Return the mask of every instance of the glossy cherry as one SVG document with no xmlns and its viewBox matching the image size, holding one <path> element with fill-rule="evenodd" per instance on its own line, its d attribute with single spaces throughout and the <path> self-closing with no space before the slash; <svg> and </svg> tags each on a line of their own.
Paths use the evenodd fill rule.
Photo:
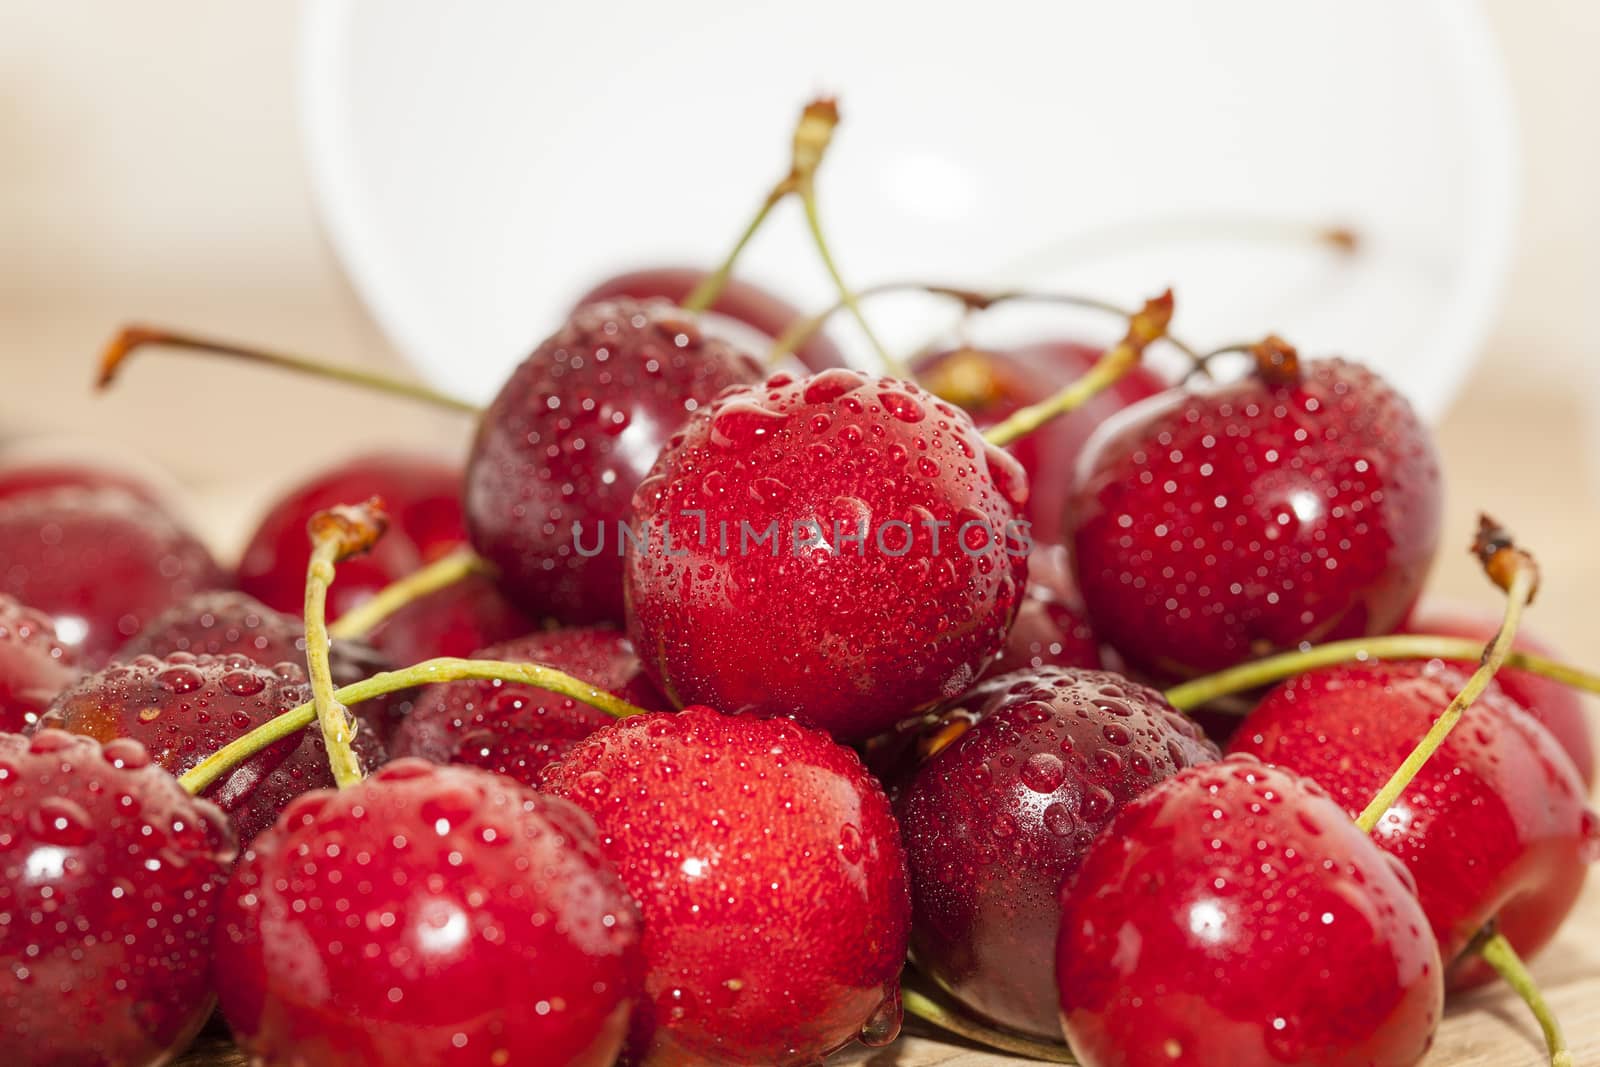
<svg viewBox="0 0 1600 1067">
<path fill-rule="evenodd" d="M 525 685 L 477 680 L 463 680 L 431 686 L 421 693 L 410 716 L 397 730 L 390 748 L 394 757 L 416 756 L 432 762 L 470 764 L 505 775 L 535 787 L 544 768 L 566 754 L 579 741 L 613 720 L 605 713 L 563 695 Z M 620 632 L 603 626 L 541 632 L 481 650 L 477 658 L 537 663 L 558 669 L 638 706 L 661 708 L 666 703 L 644 674 L 632 646 Z"/>
<path fill-rule="evenodd" d="M 302 618 L 274 610 L 249 595 L 238 591 L 214 591 L 196 594 L 159 615 L 117 652 L 117 660 L 128 661 L 145 655 L 160 657 L 179 651 L 199 656 L 242 655 L 269 668 L 284 662 L 305 665 L 305 636 Z M 333 644 L 330 658 L 335 685 L 347 685 L 391 667 L 389 661 L 363 642 L 345 640 Z"/>
<path fill-rule="evenodd" d="M 63 488 L 95 490 L 109 489 L 124 492 L 154 507 L 166 507 L 166 495 L 137 474 L 120 468 L 66 458 L 16 457 L 0 455 L 0 500 Z"/>
<path fill-rule="evenodd" d="M 466 540 L 460 501 L 461 474 L 458 464 L 427 454 L 388 452 L 355 457 L 312 475 L 279 498 L 264 515 L 248 541 L 237 570 L 239 587 L 269 606 L 296 616 L 303 610 L 310 546 L 305 527 L 315 513 L 334 507 L 380 497 L 390 520 L 387 535 L 367 554 L 340 566 L 338 583 L 330 590 L 328 616 L 332 620 L 385 586 L 459 546 Z"/>
<path fill-rule="evenodd" d="M 211 803 L 189 797 L 133 740 L 106 744 L 45 729 L 31 738 L 0 733 L 0 1018 L 4 1019 L 6 1062 L 22 1065 L 154 1065 L 184 1050 L 210 1013 L 213 999 L 209 980 L 213 927 L 236 847 L 226 819 Z"/>
<path fill-rule="evenodd" d="M 956 732 L 959 716 L 972 725 L 926 760 L 899 790 L 895 803 L 907 851 L 913 898 L 912 953 L 920 968 L 971 1010 L 1011 1029 L 1056 1040 L 1060 1033 L 1054 947 L 1060 918 L 1059 890 L 1100 832 L 1127 802 L 1184 767 L 1216 760 L 1220 754 L 1191 721 L 1169 706 L 1160 693 L 1109 672 L 1044 668 L 997 676 L 965 696 L 960 708 L 929 728 L 935 737 Z"/>
<path fill-rule="evenodd" d="M 753 344 L 769 345 L 804 316 L 799 308 L 756 284 L 730 277 L 706 313 L 701 316 L 706 330 L 743 348 L 759 351 Z M 712 272 L 690 267 L 661 267 L 642 269 L 619 274 L 596 285 L 579 300 L 577 306 L 622 298 L 641 300 L 664 299 L 679 306 Z M 841 350 L 819 330 L 795 350 L 795 356 L 813 372 L 847 364 Z"/>
<path fill-rule="evenodd" d="M 159 766 L 179 776 L 231 741 L 280 714 L 311 699 L 303 667 L 286 661 L 271 669 L 243 656 L 198 656 L 180 652 L 163 657 L 143 656 L 110 665 L 59 695 L 41 722 L 105 742 L 121 736 L 143 743 Z M 241 841 L 248 842 L 273 823 L 290 800 L 304 792 L 333 784 L 320 731 L 307 729 L 258 752 L 215 782 L 204 794 L 231 815 Z M 357 733 L 357 750 L 368 768 L 382 763 L 385 755 L 374 729 Z"/>
<path fill-rule="evenodd" d="M 1453 960 L 1491 918 L 1525 959 L 1549 941 L 1578 898 L 1589 864 L 1600 857 L 1600 819 L 1587 805 L 1585 788 L 1570 759 L 1547 730 L 1493 686 L 1466 710 L 1459 724 L 1373 831 L 1376 842 L 1408 866 L 1446 960 Z M 1250 753 L 1316 780 L 1353 816 L 1364 808 L 1467 680 L 1466 672 L 1442 664 L 1411 661 L 1339 665 L 1308 672 L 1270 691 L 1234 736 L 1229 750 Z M 1471 967 L 1465 976 L 1481 977 L 1480 967 Z"/>
<path fill-rule="evenodd" d="M 1034 580 L 1030 574 L 1022 602 L 1004 644 L 985 673 L 992 675 L 1043 667 L 1064 667 L 1094 670 L 1105 666 L 1102 648 L 1080 603 L 1059 593 L 1047 583 Z"/>
<path fill-rule="evenodd" d="M 545 774 L 544 788 L 577 804 L 596 818 L 603 847 L 643 911 L 646 984 L 631 1045 L 634 1062 L 655 1066 L 684 1064 L 809 1065 L 860 1036 L 876 1044 L 893 1040 L 899 1024 L 898 979 L 906 947 L 909 912 L 904 857 L 896 827 L 881 788 L 851 751 L 789 720 L 733 716 L 698 707 L 619 720 L 580 742 Z"/>
<path fill-rule="evenodd" d="M 53 618 L 58 640 L 77 650 L 86 665 L 98 665 L 160 612 L 198 591 L 226 586 L 227 579 L 203 544 L 163 511 L 118 490 L 68 489 L 23 494 L 0 502 L 0 590 Z"/>
<path fill-rule="evenodd" d="M 32 729 L 41 715 L 58 694 L 81 676 L 74 651 L 58 641 L 51 619 L 8 596 L 0 595 L 0 733 L 25 733 Z"/>
<path fill-rule="evenodd" d="M 391 763 L 354 787 L 305 794 L 247 852 L 225 894 L 215 973 L 222 1009 L 239 1044 L 260 1062 L 332 1067 L 361 1063 L 445 1067 L 534 1064 L 610 1067 L 624 1040 L 640 975 L 638 913 L 596 844 L 593 824 L 571 805 L 483 771 L 405 760 Z"/>
<path fill-rule="evenodd" d="M 1494 676 L 1499 689 L 1546 727 L 1571 757 L 1586 786 L 1594 786 L 1596 768 L 1593 728 L 1584 698 L 1577 689 L 1527 671 L 1504 667 Z M 1496 617 L 1459 610 L 1440 609 L 1425 600 L 1400 629 L 1403 633 L 1448 635 L 1488 642 L 1498 630 L 1501 621 Z M 1554 650 L 1521 627 L 1514 642 L 1514 649 L 1559 659 Z"/>
<path fill-rule="evenodd" d="M 1403 398 L 1374 372 L 1337 358 L 1301 362 L 1282 344 L 1258 346 L 1259 367 L 1249 378 L 1230 385 L 1154 398 L 1134 407 L 1089 444 L 1067 514 L 1077 581 L 1096 631 L 1135 666 L 1164 676 L 1218 670 L 1254 656 L 1311 642 L 1384 633 L 1399 625 L 1421 590 L 1438 541 L 1442 500 L 1441 470 L 1430 434 Z"/>
<path fill-rule="evenodd" d="M 374 628 L 366 639 L 396 663 L 407 664 L 437 657 L 466 657 L 485 648 L 524 635 L 538 628 L 538 621 L 508 600 L 494 580 L 483 574 L 471 574 L 406 604 Z"/>
<path fill-rule="evenodd" d="M 1312 1063 L 1327 1067 L 1414 1067 L 1428 1048 L 1441 1014 L 1443 987 L 1439 950 L 1404 872 L 1313 782 L 1247 757 L 1237 756 L 1181 772 L 1127 804 L 1093 846 L 1063 891 L 1057 962 L 1063 1030 L 1084 1067 L 1162 1067 L 1174 1063 L 1261 1067 Z"/>
<path fill-rule="evenodd" d="M 703 333 L 693 316 L 666 303 L 625 301 L 584 305 L 515 370 L 482 419 L 467 468 L 465 500 L 473 548 L 499 568 L 502 587 L 528 610 L 570 623 L 621 622 L 624 554 L 620 525 L 628 521 L 633 493 L 670 435 L 727 386 L 757 381 L 760 372 L 751 357 Z"/>
<path fill-rule="evenodd" d="M 959 348 L 939 352 L 917 362 L 915 375 L 926 388 L 965 409 L 981 428 L 995 424 L 1028 405 L 1042 401 L 1086 373 L 1103 354 L 1099 348 L 1071 341 L 1043 341 L 1006 349 Z M 1167 388 L 1166 380 L 1142 363 L 1074 411 L 1055 419 L 1047 426 L 1007 446 L 1028 474 L 1031 494 L 1024 511 L 1036 543 L 1058 544 L 1066 538 L 1065 516 L 1078 458 L 1093 431 L 1110 416 Z"/>
<path fill-rule="evenodd" d="M 865 739 L 924 707 L 959 696 L 1000 648 L 1022 598 L 1027 562 L 1015 521 L 1028 493 L 1025 476 L 1010 454 L 985 442 L 964 413 L 907 382 L 838 369 L 797 380 L 779 373 L 762 385 L 730 390 L 695 415 L 669 443 L 634 499 L 635 518 L 650 544 L 628 554 L 629 634 L 661 690 L 675 701 L 771 715 L 795 714 L 845 740 Z"/>
</svg>

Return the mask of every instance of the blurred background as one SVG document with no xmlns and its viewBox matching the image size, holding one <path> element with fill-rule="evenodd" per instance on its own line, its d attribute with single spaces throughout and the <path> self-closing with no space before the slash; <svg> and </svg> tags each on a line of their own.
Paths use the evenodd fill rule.
<svg viewBox="0 0 1600 1067">
<path fill-rule="evenodd" d="M 87 388 L 97 350 L 119 323 L 136 318 L 396 370 L 405 365 L 356 295 L 322 229 L 308 173 L 299 112 L 302 10 L 291 4 L 222 5 L 186 0 L 139 5 L 0 0 L 0 437 L 45 433 L 83 434 L 171 469 L 194 490 L 195 518 L 226 553 L 271 493 L 319 462 L 367 446 L 396 443 L 460 448 L 470 430 L 463 420 L 381 397 L 183 357 L 150 353 L 107 395 Z M 1600 566 L 1590 551 L 1600 532 L 1600 336 L 1588 314 L 1600 277 L 1600 139 L 1586 104 L 1600 97 L 1593 43 L 1600 38 L 1600 6 L 1584 0 L 1490 0 L 1483 7 L 1510 82 L 1520 154 L 1514 251 L 1480 359 L 1439 424 L 1450 482 L 1450 528 L 1464 549 L 1476 509 L 1491 510 L 1541 554 L 1547 579 L 1534 625 L 1573 653 L 1591 658 L 1600 636 L 1588 613 L 1600 596 Z M 777 112 L 770 128 L 742 138 L 758 185 L 732 179 L 712 198 L 708 250 L 721 247 L 780 164 L 789 112 Z M 1447 595 L 1493 604 L 1462 550 L 1442 557 L 1437 584 Z M 834 220 L 841 251 L 854 244 L 846 218 Z M 538 64 L 543 43 L 528 42 L 527 63 Z M 565 298 L 593 279 L 572 278 Z M 1161 158 L 1160 166 L 1183 169 L 1182 159 Z M 1106 151 L 1084 144 L 1086 162 Z M 1159 84 L 1159 69 L 1138 77 Z"/>
</svg>

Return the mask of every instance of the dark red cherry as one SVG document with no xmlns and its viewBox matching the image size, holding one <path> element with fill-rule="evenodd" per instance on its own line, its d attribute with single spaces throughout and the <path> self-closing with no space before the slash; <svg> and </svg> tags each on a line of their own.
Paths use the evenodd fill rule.
<svg viewBox="0 0 1600 1067">
<path fill-rule="evenodd" d="M 913 899 L 912 953 L 919 967 L 970 1009 L 1005 1027 L 1055 1040 L 1060 1033 L 1055 974 L 1060 888 L 1102 829 L 1127 802 L 1184 767 L 1218 759 L 1217 749 L 1157 692 L 1109 672 L 1044 668 L 1000 676 L 981 684 L 961 702 L 971 726 L 927 760 L 899 790 L 895 803 L 907 852 Z M 949 729 L 949 717 L 932 732 Z"/>
<path fill-rule="evenodd" d="M 312 699 L 302 666 L 286 661 L 271 669 L 243 656 L 197 656 L 180 652 L 161 658 L 147 655 L 109 665 L 61 694 L 43 718 L 42 724 L 106 741 L 130 736 L 146 747 L 157 764 L 179 776 L 228 743 L 276 716 Z M 273 823 L 293 797 L 333 783 L 321 732 L 310 727 L 255 754 L 215 782 L 203 795 L 230 814 L 241 842 L 248 842 Z M 355 744 L 366 768 L 382 764 L 385 755 L 375 729 L 359 730 Z"/>
<path fill-rule="evenodd" d="M 508 776 L 535 787 L 544 768 L 566 754 L 579 741 L 612 720 L 608 714 L 567 697 L 526 685 L 494 681 L 462 680 L 427 687 L 417 699 L 414 710 L 396 732 L 390 748 L 394 757 L 416 756 L 437 763 L 470 764 Z M 536 663 L 555 668 L 633 704 L 649 708 L 663 707 L 666 703 L 646 677 L 631 644 L 618 630 L 595 627 L 540 632 L 481 650 L 476 658 Z"/>
<path fill-rule="evenodd" d="M 629 520 L 632 494 L 667 440 L 692 415 L 726 387 L 759 379 L 755 361 L 726 343 L 704 335 L 693 316 L 664 302 L 623 301 L 584 305 L 516 369 L 482 419 L 467 468 L 465 504 L 474 548 L 499 568 L 503 588 L 529 611 L 570 623 L 620 622 L 623 616 L 622 580 L 625 542 L 620 527 Z"/>
<path fill-rule="evenodd" d="M 1127 805 L 1098 839 L 1063 892 L 1057 959 L 1063 1030 L 1083 1067 L 1164 1067 L 1176 1063 L 1256 1067 L 1314 1063 L 1322 1067 L 1414 1067 L 1429 1047 L 1442 1011 L 1443 988 L 1439 950 L 1404 872 L 1316 785 L 1295 775 L 1239 756 L 1180 772 Z"/>
<path fill-rule="evenodd" d="M 804 316 L 799 308 L 763 288 L 737 278 L 730 278 L 702 320 L 707 331 L 749 351 L 761 350 Z M 623 298 L 638 300 L 664 299 L 679 306 L 711 272 L 693 267 L 661 267 L 626 272 L 599 283 L 581 298 L 577 306 Z M 809 370 L 818 371 L 847 364 L 840 349 L 819 330 L 795 350 L 795 355 Z"/>
<path fill-rule="evenodd" d="M 872 736 L 922 708 L 954 698 L 969 687 L 1002 644 L 1022 597 L 1027 561 L 1015 522 L 1028 493 L 1024 474 L 1009 454 L 986 443 L 964 413 L 911 383 L 839 369 L 796 380 L 780 373 L 761 385 L 730 390 L 696 414 L 670 442 L 634 498 L 635 521 L 650 543 L 628 554 L 629 634 L 652 676 L 672 700 L 769 715 L 795 714 L 847 741 Z"/>
<path fill-rule="evenodd" d="M 1030 579 L 1012 627 L 987 673 L 994 674 L 1052 666 L 1096 670 L 1105 666 L 1100 645 L 1081 605 L 1062 598 L 1047 585 Z"/>
<path fill-rule="evenodd" d="M 409 664 L 436 657 L 467 657 L 481 649 L 516 638 L 536 629 L 539 622 L 507 599 L 493 579 L 481 574 L 471 574 L 403 606 L 372 630 L 367 640 L 396 663 Z"/>
<path fill-rule="evenodd" d="M 1545 726 L 1571 757 L 1586 786 L 1594 785 L 1596 766 L 1593 733 L 1585 700 L 1579 690 L 1528 671 L 1504 668 L 1495 674 L 1495 682 L 1504 693 Z M 1400 629 L 1404 633 L 1455 636 L 1488 643 L 1501 625 L 1499 618 L 1469 611 L 1442 609 L 1425 600 Z M 1559 658 L 1552 648 L 1523 629 L 1518 630 L 1514 646 L 1519 651 Z"/>
<path fill-rule="evenodd" d="M 52 617 L 59 641 L 78 650 L 85 664 L 98 665 L 161 611 L 198 591 L 223 587 L 228 581 L 203 544 L 162 510 L 118 490 L 57 489 L 0 500 L 0 590 Z"/>
<path fill-rule="evenodd" d="M 274 609 L 297 615 L 302 612 L 311 546 L 305 529 L 313 514 L 336 506 L 380 498 L 390 519 L 387 532 L 368 554 L 340 563 L 337 582 L 329 591 L 328 616 L 332 620 L 392 582 L 456 548 L 466 540 L 460 505 L 461 471 L 457 464 L 429 455 L 399 452 L 359 456 L 313 475 L 282 496 L 264 515 L 248 542 L 237 569 L 240 588 Z"/>
<path fill-rule="evenodd" d="M 1466 710 L 1459 724 L 1373 831 L 1375 841 L 1409 868 L 1446 960 L 1453 960 L 1491 918 L 1525 958 L 1549 941 L 1577 900 L 1590 863 L 1600 857 L 1600 818 L 1587 805 L 1585 788 L 1570 758 L 1547 730 L 1493 686 Z M 1468 679 L 1455 667 L 1413 661 L 1343 665 L 1315 670 L 1283 684 L 1267 694 L 1233 738 L 1229 750 L 1251 753 L 1315 779 L 1353 816 L 1366 806 Z M 1466 975 L 1482 976 L 1476 965 Z"/>
<path fill-rule="evenodd" d="M 41 715 L 58 694 L 81 676 L 74 651 L 58 641 L 51 619 L 8 596 L 0 595 L 0 733 L 25 733 L 32 729 Z"/>
<path fill-rule="evenodd" d="M 190 797 L 131 739 L 100 743 L 47 729 L 30 738 L 0 733 L 0 1018 L 4 1019 L 6 1063 L 87 1067 L 163 1064 L 185 1048 L 211 1012 L 213 1000 L 209 977 L 214 922 L 236 848 L 225 817 L 211 803 Z"/>
<path fill-rule="evenodd" d="M 247 851 L 224 897 L 215 975 L 222 1008 L 237 1041 L 256 1062 L 335 1067 L 357 1064 L 403 1064 L 419 1067 L 556 1064 L 566 1067 L 610 1067 L 624 1041 L 641 968 L 637 911 L 597 846 L 592 822 L 571 805 L 480 770 L 405 760 L 389 764 L 355 787 L 303 795 Z"/>
<path fill-rule="evenodd" d="M 875 1044 L 893 1040 L 899 1025 L 898 979 L 906 947 L 909 906 L 900 838 L 881 788 L 851 751 L 789 720 L 731 716 L 697 707 L 622 719 L 593 734 L 545 772 L 544 788 L 585 808 L 599 825 L 602 844 L 643 913 L 646 983 L 631 1044 L 635 1061 L 649 1064 L 810 1065 L 859 1036 Z"/>
<path fill-rule="evenodd" d="M 1042 401 L 1085 374 L 1103 354 L 1099 348 L 1071 341 L 1043 341 L 1008 349 L 959 348 L 940 352 L 917 362 L 916 377 L 927 389 L 967 410 L 979 427 L 989 427 L 1028 405 Z M 1032 493 L 1023 513 L 1032 524 L 1031 532 L 1036 543 L 1061 544 L 1066 535 L 1064 518 L 1079 455 L 1094 429 L 1122 409 L 1164 390 L 1168 385 L 1157 373 L 1141 364 L 1072 412 L 1007 446 L 1027 473 Z"/>
<path fill-rule="evenodd" d="M 117 653 L 117 660 L 128 661 L 145 655 L 160 657 L 178 651 L 200 656 L 242 655 L 268 668 L 287 661 L 302 666 L 305 661 L 305 641 L 303 620 L 271 608 L 243 592 L 214 591 L 194 595 L 157 616 Z M 348 685 L 393 666 L 387 659 L 361 641 L 339 640 L 331 646 L 330 663 L 335 686 Z"/>
<path fill-rule="evenodd" d="M 1438 540 L 1442 495 L 1439 462 L 1429 433 L 1403 398 L 1371 370 L 1337 358 L 1270 366 L 1235 384 L 1153 398 L 1131 409 L 1088 446 L 1068 514 L 1076 578 L 1096 632 L 1137 667 L 1163 676 L 1219 670 L 1251 657 L 1312 642 L 1390 632 L 1399 625 L 1419 594 Z"/>
</svg>

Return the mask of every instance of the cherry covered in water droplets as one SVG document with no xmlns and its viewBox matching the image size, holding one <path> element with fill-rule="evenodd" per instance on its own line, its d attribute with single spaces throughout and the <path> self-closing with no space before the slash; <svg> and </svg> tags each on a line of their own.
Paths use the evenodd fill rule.
<svg viewBox="0 0 1600 1067">
<path fill-rule="evenodd" d="M 730 277 L 700 320 L 708 333 L 757 352 L 768 346 L 803 316 L 799 308 L 755 284 Z M 577 306 L 623 298 L 636 301 L 664 299 L 679 306 L 711 275 L 708 270 L 685 267 L 659 267 L 626 272 L 599 283 L 580 299 Z M 819 330 L 796 348 L 794 355 L 809 369 L 815 371 L 846 365 L 842 351 Z"/>
<path fill-rule="evenodd" d="M 177 652 L 164 657 L 143 656 L 110 665 L 62 693 L 45 715 L 42 723 L 107 742 L 122 736 L 143 743 L 158 764 L 174 775 L 182 775 L 229 742 L 311 698 L 303 668 L 289 661 L 270 668 L 242 656 L 199 656 Z M 241 841 L 247 842 L 273 823 L 290 800 L 304 792 L 334 783 L 320 731 L 306 730 L 284 738 L 250 757 L 217 780 L 203 794 L 231 815 Z M 357 733 L 356 749 L 368 768 L 384 761 L 384 751 L 373 730 L 364 728 Z"/>
<path fill-rule="evenodd" d="M 474 572 L 402 606 L 370 631 L 367 640 L 396 663 L 407 664 L 437 657 L 467 657 L 481 649 L 525 635 L 537 628 L 537 620 L 509 601 L 493 578 Z"/>
<path fill-rule="evenodd" d="M 241 557 L 237 572 L 240 588 L 274 609 L 298 615 L 303 608 L 306 574 L 311 552 L 306 523 L 317 513 L 343 504 L 379 498 L 390 520 L 386 534 L 366 555 L 346 561 L 339 569 L 339 580 L 329 593 L 328 618 L 334 619 L 387 585 L 460 546 L 466 539 L 460 500 L 461 472 L 457 464 L 427 454 L 388 453 L 355 457 L 314 474 L 277 499 L 258 523 Z"/>
<path fill-rule="evenodd" d="M 360 1063 L 447 1067 L 537 1064 L 610 1067 L 624 1041 L 641 976 L 638 912 L 597 845 L 592 822 L 572 805 L 475 768 L 434 766 L 418 760 L 400 760 L 347 789 L 303 795 L 248 850 L 224 896 L 215 977 L 224 1015 L 242 1048 L 263 1062 L 329 1067 Z"/>
<path fill-rule="evenodd" d="M 1586 786 L 1593 787 L 1596 771 L 1593 725 L 1583 695 L 1575 688 L 1525 670 L 1502 668 L 1494 677 L 1500 690 L 1545 726 L 1571 757 Z M 1414 634 L 1434 634 L 1467 638 L 1486 643 L 1492 639 L 1500 625 L 1500 619 L 1469 611 L 1440 609 L 1425 601 L 1409 618 L 1399 632 Z M 1557 658 L 1555 651 L 1520 626 L 1513 645 L 1515 650 Z"/>
<path fill-rule="evenodd" d="M 896 804 L 910 865 L 913 905 L 912 952 L 920 967 L 968 1008 L 1008 1028 L 1054 1039 L 1060 1034 L 1054 972 L 1060 888 L 1099 833 L 1125 803 L 1184 767 L 1218 759 L 1217 748 L 1155 691 L 1111 673 L 1045 668 L 995 677 L 966 696 L 957 714 L 971 725 L 924 762 L 897 791 Z M 929 727 L 934 735 L 956 733 L 948 716 Z"/>
<path fill-rule="evenodd" d="M 984 441 L 965 414 L 910 383 L 839 369 L 798 380 L 779 374 L 764 384 L 727 391 L 674 435 L 635 497 L 635 517 L 650 544 L 628 555 L 629 634 L 652 676 L 672 700 L 771 715 L 794 714 L 847 740 L 867 738 L 919 709 L 961 694 L 1001 646 L 1020 601 L 1028 562 L 1016 512 L 1028 496 L 1025 476 L 1012 457 Z"/>
<path fill-rule="evenodd" d="M 502 587 L 527 609 L 571 623 L 622 621 L 623 544 L 619 524 L 628 521 L 632 494 L 667 440 L 688 417 L 728 386 L 757 380 L 760 372 L 751 357 L 703 333 L 692 315 L 666 303 L 623 300 L 580 306 L 558 332 L 539 346 L 513 373 L 482 419 L 467 470 L 465 500 L 473 547 L 500 570 Z"/>
<path fill-rule="evenodd" d="M 1063 1030 L 1084 1067 L 1162 1067 L 1174 1063 L 1261 1067 L 1298 1063 L 1337 1067 L 1413 1067 L 1428 1049 L 1443 1007 L 1442 967 L 1436 943 L 1404 872 L 1311 781 L 1240 756 L 1185 770 L 1128 803 L 1097 840 L 1063 890 L 1057 969 Z"/>
<path fill-rule="evenodd" d="M 480 680 L 462 680 L 430 686 L 417 699 L 414 710 L 396 732 L 390 749 L 395 758 L 414 756 L 434 762 L 475 765 L 535 786 L 543 769 L 561 757 L 579 741 L 613 720 L 608 714 L 571 698 L 527 685 Z M 564 672 L 635 705 L 660 708 L 665 702 L 646 677 L 631 644 L 620 632 L 603 626 L 542 632 L 481 650 L 475 658 L 538 663 Z"/>
<path fill-rule="evenodd" d="M 904 857 L 887 799 L 853 752 L 789 720 L 731 716 L 697 707 L 622 719 L 585 739 L 545 773 L 544 788 L 577 804 L 596 818 L 604 848 L 643 911 L 646 984 L 631 1045 L 632 1061 L 657 1067 L 716 1064 L 776 1067 L 814 1063 L 857 1037 L 886 1044 L 899 1029 L 898 979 L 906 948 L 909 913 Z"/>
<path fill-rule="evenodd" d="M 22 733 L 30 730 L 54 698 L 81 676 L 75 653 L 57 639 L 51 619 L 8 596 L 0 595 L 0 733 Z"/>
<path fill-rule="evenodd" d="M 1069 341 L 1046 341 L 1007 349 L 960 348 L 937 353 L 917 362 L 917 378 L 931 391 L 965 409 L 981 428 L 997 424 L 1025 406 L 1043 401 L 1089 371 L 1103 353 L 1092 346 Z M 1064 517 L 1079 455 L 1095 428 L 1122 409 L 1164 390 L 1167 383 L 1154 371 L 1141 363 L 1073 411 L 1007 446 L 1027 473 L 1032 494 L 1024 508 L 1035 542 L 1057 544 L 1065 538 Z"/>
<path fill-rule="evenodd" d="M 0 733 L 0 1018 L 4 1019 L 6 1062 L 84 1067 L 162 1064 L 185 1047 L 211 1011 L 212 995 L 209 980 L 213 926 L 236 846 L 226 819 L 211 803 L 191 798 L 130 739 L 106 744 L 45 729 L 31 739 Z"/>
<path fill-rule="evenodd" d="M 1088 446 L 1067 515 L 1077 581 L 1096 631 L 1135 666 L 1158 674 L 1181 675 L 1220 669 L 1248 658 L 1299 644 L 1390 632 L 1400 624 L 1421 590 L 1437 544 L 1442 503 L 1441 471 L 1431 436 L 1399 393 L 1368 369 L 1340 359 L 1271 361 L 1267 354 L 1288 349 L 1262 345 L 1263 367 L 1243 381 L 1202 391 L 1176 392 L 1138 404 L 1101 431 Z"/>
<path fill-rule="evenodd" d="M 1543 726 L 1492 685 L 1465 712 L 1460 722 L 1373 831 L 1377 843 L 1408 866 L 1446 961 L 1453 960 L 1491 918 L 1524 958 L 1547 943 L 1577 900 L 1591 862 L 1600 857 L 1600 818 L 1587 806 L 1586 790 L 1568 755 Z M 1270 691 L 1235 734 L 1229 748 L 1285 766 L 1318 782 L 1353 816 L 1362 810 L 1466 682 L 1466 673 L 1453 667 L 1419 662 L 1345 664 L 1311 671 Z M 1485 976 L 1476 965 L 1462 974 L 1476 978 Z"/>
<path fill-rule="evenodd" d="M 227 579 L 203 544 L 161 510 L 118 490 L 59 489 L 0 500 L 0 594 L 8 594 L 53 618 L 58 640 L 76 649 L 86 665 L 99 665 L 157 614 L 196 591 L 225 587 Z"/>
</svg>

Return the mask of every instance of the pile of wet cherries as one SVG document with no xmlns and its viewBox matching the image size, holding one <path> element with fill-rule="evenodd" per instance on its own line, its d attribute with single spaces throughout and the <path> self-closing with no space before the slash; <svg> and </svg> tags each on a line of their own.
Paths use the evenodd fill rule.
<svg viewBox="0 0 1600 1067">
<path fill-rule="evenodd" d="M 1555 937 L 1600 849 L 1600 821 L 1587 805 L 1596 763 L 1578 689 L 1600 685 L 1516 631 L 1538 582 L 1533 558 L 1487 519 L 1472 546 L 1504 598 L 1504 618 L 1448 615 L 1418 602 L 1441 535 L 1441 471 L 1429 431 L 1387 382 L 1357 362 L 1302 356 L 1275 336 L 1224 354 L 1246 370 L 1224 380 L 1221 358 L 1173 340 L 1170 293 L 1121 314 L 1122 339 L 1104 350 L 1058 339 L 998 350 L 956 345 L 871 373 L 847 366 L 824 324 L 721 268 L 640 271 L 600 285 L 510 376 L 480 420 L 466 464 L 397 452 L 332 466 L 273 504 L 230 572 L 185 527 L 167 492 L 116 467 L 37 460 L 0 463 L 0 1012 L 9 1064 L 161 1065 L 208 1033 L 271 1065 L 812 1065 L 849 1044 L 893 1042 L 904 1016 L 1015 1055 L 1094 1065 L 1416 1064 L 1429 1049 L 1448 990 L 1508 980 L 1536 1011 L 1559 1063 L 1565 1042 L 1521 962 Z M 763 204 L 802 200 L 846 311 L 865 319 L 820 236 L 814 178 L 838 114 L 821 100 L 803 113 L 791 167 Z M 138 328 L 113 343 L 104 378 L 147 344 L 216 349 L 262 362 L 286 357 Z M 1192 374 L 1169 382 L 1142 358 L 1155 345 L 1189 354 Z M 987 294 L 930 286 L 972 312 L 1041 294 Z"/>
</svg>

